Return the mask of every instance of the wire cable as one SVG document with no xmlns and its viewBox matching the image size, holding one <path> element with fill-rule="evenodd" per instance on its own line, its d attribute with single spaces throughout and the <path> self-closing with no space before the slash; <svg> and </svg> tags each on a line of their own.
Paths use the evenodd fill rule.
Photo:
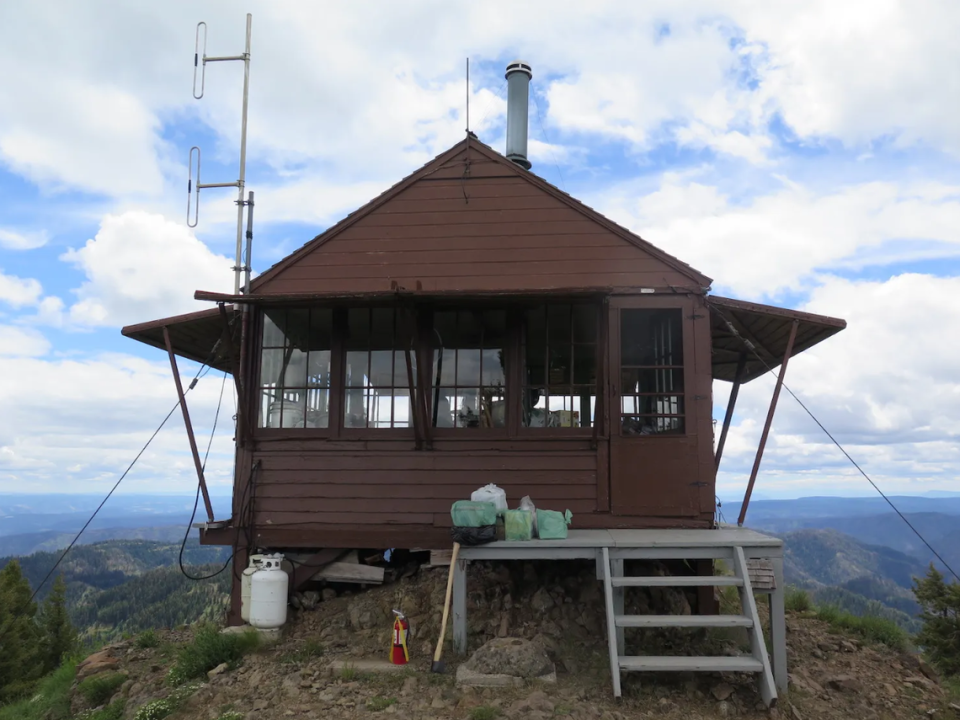
<svg viewBox="0 0 960 720">
<path fill-rule="evenodd" d="M 221 569 L 209 575 L 195 577 L 186 572 L 183 562 L 185 547 L 191 531 L 198 507 L 201 487 L 198 481 L 193 510 L 184 535 L 178 558 L 179 569 L 186 578 L 193 581 L 201 581 L 211 579 L 219 575 L 226 570 L 233 558 L 233 553 L 230 554 Z M 215 434 L 221 409 L 227 374 L 224 372 L 219 399 L 211 432 L 201 467 L 202 472 L 205 469 Z"/>
<path fill-rule="evenodd" d="M 960 576 L 933 547 L 913 524 L 906 517 L 854 459 L 834 436 L 814 414 L 784 382 L 782 386 L 816 424 L 885 501 L 931 552 L 956 579 L 960 582 Z M 728 328 L 751 352 L 764 366 L 770 374 L 776 376 L 774 370 L 757 351 L 753 343 L 742 337 L 730 320 L 719 307 L 711 302 L 708 297 L 704 295 L 704 301 L 724 319 Z"/>
</svg>

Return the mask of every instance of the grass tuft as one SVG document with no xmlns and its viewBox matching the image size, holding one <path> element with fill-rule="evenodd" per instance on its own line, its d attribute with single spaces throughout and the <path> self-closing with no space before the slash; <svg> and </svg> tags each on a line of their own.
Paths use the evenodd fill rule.
<svg viewBox="0 0 960 720">
<path fill-rule="evenodd" d="M 79 683 L 77 689 L 91 707 L 95 708 L 106 704 L 126 680 L 127 676 L 120 673 L 98 675 L 88 678 Z"/>
<path fill-rule="evenodd" d="M 179 650 L 176 661 L 168 674 L 168 681 L 172 686 L 180 685 L 190 679 L 203 677 L 206 673 L 221 664 L 226 662 L 231 669 L 238 667 L 243 656 L 255 650 L 259 646 L 260 638 L 254 630 L 239 634 L 223 634 L 214 625 L 203 625 L 196 631 L 193 641 L 184 646 Z"/>
<path fill-rule="evenodd" d="M 373 712 L 379 712 L 397 703 L 397 699 L 392 697 L 372 697 L 367 703 L 367 709 Z"/>
<path fill-rule="evenodd" d="M 70 716 L 70 692 L 76 672 L 76 662 L 68 662 L 42 679 L 31 697 L 0 707 L 0 720 L 67 720 Z"/>
<path fill-rule="evenodd" d="M 144 649 L 157 648 L 160 644 L 160 638 L 157 632 L 151 629 L 152 630 L 146 630 L 137 637 L 134 643 L 137 648 Z"/>
<path fill-rule="evenodd" d="M 494 720 L 500 715 L 500 711 L 497 707 L 483 705 L 472 708 L 469 713 L 470 720 Z"/>
<path fill-rule="evenodd" d="M 312 659 L 321 657 L 324 653 L 324 647 L 320 642 L 314 639 L 309 639 L 301 645 L 282 656 L 280 662 L 284 664 L 295 664 L 308 662 Z"/>
<path fill-rule="evenodd" d="M 813 603 L 809 593 L 805 590 L 793 586 L 786 588 L 784 601 L 785 609 L 789 611 L 800 612 L 807 612 L 813 609 Z"/>
<path fill-rule="evenodd" d="M 855 634 L 870 642 L 886 645 L 900 651 L 907 649 L 909 638 L 908 634 L 891 620 L 874 616 L 857 616 L 830 605 L 817 608 L 817 618 L 827 623 L 833 628 Z"/>
</svg>

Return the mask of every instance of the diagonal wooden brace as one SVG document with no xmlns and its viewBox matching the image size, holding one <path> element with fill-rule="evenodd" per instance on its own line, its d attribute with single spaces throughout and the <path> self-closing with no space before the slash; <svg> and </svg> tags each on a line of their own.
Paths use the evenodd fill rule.
<svg viewBox="0 0 960 720">
<path fill-rule="evenodd" d="M 168 328 L 164 325 L 163 330 L 164 340 L 171 365 L 180 404 L 201 490 L 209 522 L 213 522 L 214 514 L 204 476 L 203 469 L 187 405 L 185 401 L 185 396 Z"/>
</svg>

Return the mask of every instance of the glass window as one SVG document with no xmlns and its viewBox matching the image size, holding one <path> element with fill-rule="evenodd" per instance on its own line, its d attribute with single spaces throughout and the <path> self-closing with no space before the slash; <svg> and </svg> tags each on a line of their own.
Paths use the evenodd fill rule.
<svg viewBox="0 0 960 720">
<path fill-rule="evenodd" d="M 259 426 L 269 428 L 329 428 L 330 365 L 332 342 L 332 311 L 328 309 L 278 309 L 264 311 L 260 376 L 261 396 Z"/>
<path fill-rule="evenodd" d="M 433 372 L 433 384 L 430 402 L 432 426 L 442 428 L 485 428 L 506 426 L 505 377 L 506 313 L 501 310 L 441 310 L 434 314 L 435 350 Z"/>
<path fill-rule="evenodd" d="M 526 311 L 523 318 L 523 372 L 521 405 L 522 409 L 521 424 L 525 427 L 575 427 L 588 428 L 594 425 L 596 411 L 598 308 L 595 304 L 541 305 Z"/>
<path fill-rule="evenodd" d="M 635 309 L 622 309 L 620 315 L 621 374 L 621 430 L 624 435 L 643 435 L 667 433 L 683 433 L 685 429 L 682 330 L 682 312 L 678 309 L 655 310 Z"/>
<path fill-rule="evenodd" d="M 404 343 L 397 312 L 392 308 L 365 308 L 347 310 L 345 352 L 344 428 L 400 428 L 413 427 L 405 349 L 410 343 Z M 414 376 L 416 378 L 416 354 L 411 353 Z"/>
</svg>

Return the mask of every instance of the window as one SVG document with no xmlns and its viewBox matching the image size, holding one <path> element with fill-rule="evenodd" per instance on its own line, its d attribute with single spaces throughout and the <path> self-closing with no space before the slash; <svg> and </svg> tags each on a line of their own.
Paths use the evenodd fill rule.
<svg viewBox="0 0 960 720">
<path fill-rule="evenodd" d="M 594 426 L 596 410 L 598 307 L 590 304 L 542 305 L 524 312 L 522 332 L 523 366 L 521 397 L 521 425 L 525 427 L 588 428 Z"/>
<path fill-rule="evenodd" d="M 621 433 L 628 435 L 644 435 L 666 433 L 681 434 L 685 431 L 682 329 L 682 314 L 680 309 L 657 310 L 623 309 L 620 315 L 621 373 Z"/>
<path fill-rule="evenodd" d="M 345 346 L 345 385 L 344 428 L 412 428 L 412 418 L 405 348 L 410 346 L 402 340 L 403 334 L 399 327 L 399 314 L 392 308 L 366 308 L 347 310 Z M 416 374 L 415 355 L 411 353 L 414 378 Z"/>
<path fill-rule="evenodd" d="M 269 428 L 329 428 L 330 365 L 332 342 L 332 311 L 328 309 L 265 310 L 264 319 L 260 378 L 261 394 L 259 426 Z"/>
<path fill-rule="evenodd" d="M 432 426 L 440 428 L 501 428 L 506 426 L 505 372 L 507 339 L 506 314 L 503 310 L 460 310 L 438 310 L 434 315 L 434 355 L 432 396 L 430 400 Z"/>
</svg>

